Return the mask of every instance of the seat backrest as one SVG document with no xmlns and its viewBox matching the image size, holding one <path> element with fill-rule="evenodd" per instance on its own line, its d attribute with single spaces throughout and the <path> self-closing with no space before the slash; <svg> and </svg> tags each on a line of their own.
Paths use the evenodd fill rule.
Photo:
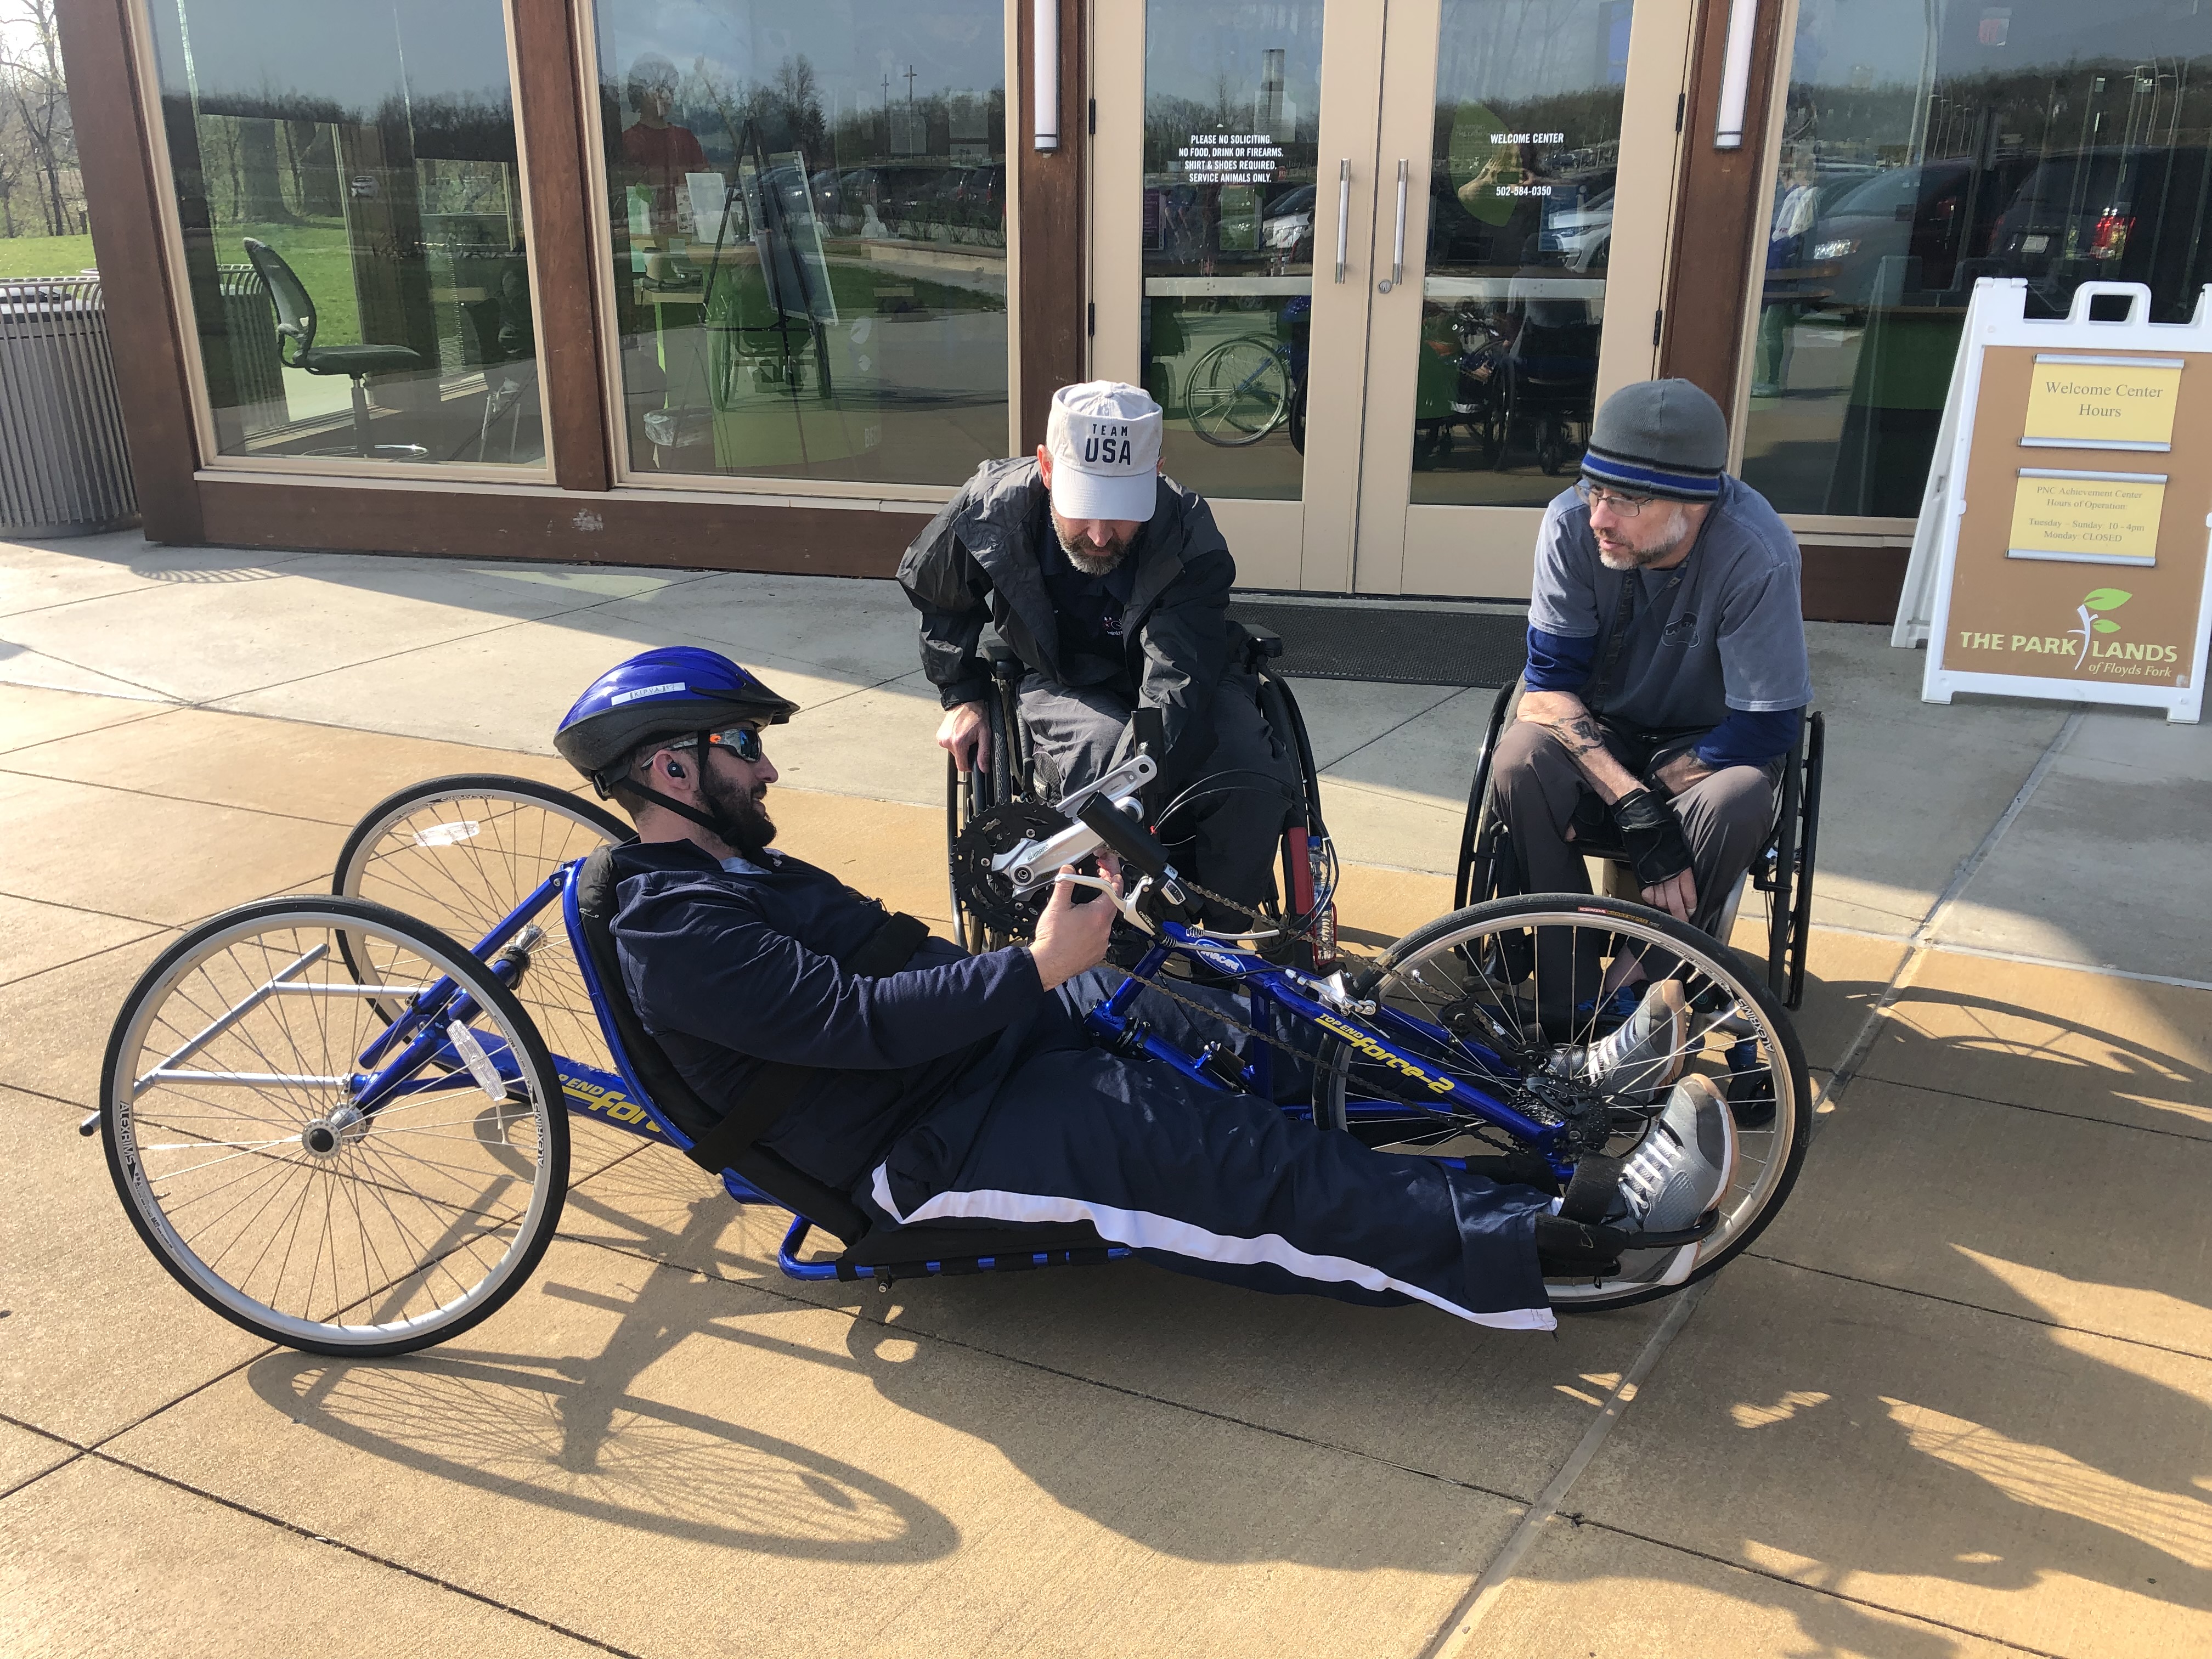
<svg viewBox="0 0 2212 1659">
<path fill-rule="evenodd" d="M 317 312 L 310 295 L 288 263 L 270 246 L 251 237 L 242 239 L 247 256 L 270 293 L 276 311 L 278 332 L 293 342 L 295 362 L 312 347 L 318 325 Z"/>
<path fill-rule="evenodd" d="M 650 1104 L 694 1143 L 722 1116 L 696 1094 L 642 1023 L 624 985 L 612 927 L 622 845 L 601 846 L 585 860 L 575 875 L 577 921 L 598 991 L 595 1001 L 604 1013 L 602 1026 L 619 1064 L 644 1091 Z M 850 1244 L 868 1231 L 870 1223 L 848 1198 L 799 1170 L 770 1150 L 756 1146 L 739 1154 L 730 1165 L 760 1190 Z"/>
</svg>

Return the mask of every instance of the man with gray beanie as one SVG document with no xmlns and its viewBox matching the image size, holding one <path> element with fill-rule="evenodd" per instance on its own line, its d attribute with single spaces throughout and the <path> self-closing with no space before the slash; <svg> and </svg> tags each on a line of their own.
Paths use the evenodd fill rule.
<svg viewBox="0 0 2212 1659">
<path fill-rule="evenodd" d="M 1522 700 L 1494 760 L 1493 792 L 1528 892 L 1589 891 L 1582 847 L 1626 853 L 1646 902 L 1711 933 L 1771 824 L 1781 770 L 1812 694 L 1801 608 L 1799 550 L 1791 533 L 1761 495 L 1725 473 L 1729 434 L 1719 406 L 1697 386 L 1680 379 L 1643 382 L 1620 390 L 1598 410 L 1577 483 L 1550 503 L 1538 538 Z M 1593 964 L 1552 980 L 1572 984 L 1577 1002 L 1612 995 L 1636 1004 L 1620 1044 L 1662 1041 L 1679 1030 L 1680 988 L 1671 980 L 1648 995 L 1633 988 L 1641 969 L 1614 969 L 1626 984 L 1584 984 Z"/>
<path fill-rule="evenodd" d="M 984 709 L 991 680 L 976 652 L 986 619 L 1024 664 L 1018 704 L 1049 796 L 1086 786 L 1127 755 L 1139 708 L 1158 710 L 1163 726 L 1162 802 L 1190 791 L 1190 805 L 1165 813 L 1159 827 L 1185 874 L 1241 904 L 1262 897 L 1293 785 L 1292 764 L 1258 711 L 1255 682 L 1236 659 L 1227 609 L 1236 566 L 1205 500 L 1161 474 L 1162 410 L 1141 388 L 1110 380 L 1060 387 L 1053 397 L 1045 443 L 1030 457 L 986 463 L 905 551 L 898 577 L 921 616 L 921 662 L 946 711 L 936 738 L 963 771 L 988 763 Z M 1242 926 L 1243 912 L 1206 918 L 1216 926 Z"/>
</svg>

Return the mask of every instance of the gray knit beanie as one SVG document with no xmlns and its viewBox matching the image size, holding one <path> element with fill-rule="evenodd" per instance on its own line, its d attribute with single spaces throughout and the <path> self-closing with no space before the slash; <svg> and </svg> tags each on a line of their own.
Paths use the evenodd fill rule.
<svg viewBox="0 0 2212 1659">
<path fill-rule="evenodd" d="M 1583 477 L 1622 492 L 1687 501 L 1709 501 L 1717 497 L 1729 450 L 1729 434 L 1723 412 L 1711 396 L 1688 380 L 1668 379 L 1634 383 L 1613 393 L 1597 412 L 1581 468 Z"/>
</svg>

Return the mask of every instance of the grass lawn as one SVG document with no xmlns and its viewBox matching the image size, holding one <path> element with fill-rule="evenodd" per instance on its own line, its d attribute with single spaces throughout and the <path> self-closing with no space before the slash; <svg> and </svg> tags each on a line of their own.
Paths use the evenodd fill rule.
<svg viewBox="0 0 2212 1659">
<path fill-rule="evenodd" d="M 0 279 L 10 278 L 75 276 L 94 263 L 92 240 L 88 234 L 53 237 L 27 237 L 0 238 Z"/>
</svg>

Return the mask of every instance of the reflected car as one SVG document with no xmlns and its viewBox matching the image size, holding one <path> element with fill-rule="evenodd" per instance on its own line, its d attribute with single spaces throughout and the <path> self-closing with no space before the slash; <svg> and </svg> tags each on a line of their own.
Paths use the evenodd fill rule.
<svg viewBox="0 0 2212 1659">
<path fill-rule="evenodd" d="M 1960 244 L 1972 197 L 2002 197 L 1974 190 L 1977 170 L 1969 160 L 1954 159 L 1887 169 L 1844 189 L 1816 218 L 1800 257 L 1832 305 L 1845 309 L 1863 309 L 1875 302 L 1885 261 L 1917 257 L 1920 262 L 1917 276 L 1905 268 L 1893 268 L 1892 283 L 1917 289 L 1944 289 L 1963 252 Z"/>
<path fill-rule="evenodd" d="M 1316 198 L 1316 186 L 1304 185 L 1288 191 L 1265 204 L 1260 234 L 1261 245 L 1267 247 L 1292 247 L 1312 240 Z"/>
<path fill-rule="evenodd" d="M 2042 158 L 2021 182 L 1994 227 L 1989 247 L 2008 273 L 2028 278 L 2034 313 L 2063 313 L 2079 284 L 2087 280 L 2143 282 L 2154 288 L 2153 318 L 2163 321 L 2186 321 L 2212 266 L 2212 250 L 2202 246 L 2195 228 L 2212 154 L 2200 147 L 2104 148 Z"/>
</svg>

